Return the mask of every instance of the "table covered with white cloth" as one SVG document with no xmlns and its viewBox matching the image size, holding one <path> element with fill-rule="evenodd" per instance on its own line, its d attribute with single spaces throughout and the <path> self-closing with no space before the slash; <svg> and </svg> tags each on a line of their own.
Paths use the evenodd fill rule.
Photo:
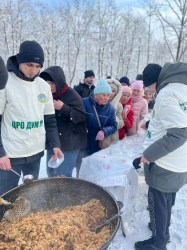
<svg viewBox="0 0 187 250">
<path fill-rule="evenodd" d="M 137 173 L 135 169 L 132 164 L 134 159 L 141 156 L 143 152 L 143 146 L 142 148 L 143 139 L 136 136 L 125 137 L 123 140 L 117 142 L 113 142 L 109 148 L 101 150 L 93 155 L 83 158 L 79 174 L 79 178 L 96 183 L 108 190 L 115 198 L 117 201 L 121 201 L 125 204 L 122 210 L 124 215 L 130 210 L 134 204 L 138 189 L 138 178 Z"/>
</svg>

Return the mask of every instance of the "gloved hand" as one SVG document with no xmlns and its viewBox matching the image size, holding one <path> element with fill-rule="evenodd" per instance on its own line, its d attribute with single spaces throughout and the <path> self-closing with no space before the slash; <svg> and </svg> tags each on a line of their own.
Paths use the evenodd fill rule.
<svg viewBox="0 0 187 250">
<path fill-rule="evenodd" d="M 133 165 L 135 168 L 136 169 L 142 168 L 139 166 L 141 158 L 140 156 L 139 158 L 137 158 L 133 161 Z"/>
<path fill-rule="evenodd" d="M 96 140 L 98 140 L 102 141 L 104 138 L 104 131 L 102 130 L 100 130 L 97 135 L 96 138 Z"/>
</svg>

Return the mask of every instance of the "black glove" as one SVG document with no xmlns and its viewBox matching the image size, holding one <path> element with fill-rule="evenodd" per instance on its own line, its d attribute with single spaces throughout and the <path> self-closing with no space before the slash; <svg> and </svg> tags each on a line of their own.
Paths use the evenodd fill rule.
<svg viewBox="0 0 187 250">
<path fill-rule="evenodd" d="M 142 167 L 139 166 L 141 158 L 140 156 L 139 158 L 137 158 L 133 161 L 133 165 L 135 169 L 138 169 Z"/>
</svg>

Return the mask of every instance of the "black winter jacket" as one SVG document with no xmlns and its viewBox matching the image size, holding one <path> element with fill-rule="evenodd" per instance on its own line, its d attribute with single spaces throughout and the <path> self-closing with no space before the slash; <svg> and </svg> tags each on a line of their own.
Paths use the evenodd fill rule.
<svg viewBox="0 0 187 250">
<path fill-rule="evenodd" d="M 93 84 L 89 89 L 89 85 L 84 82 L 85 83 L 81 83 L 80 81 L 79 85 L 74 87 L 75 91 L 83 98 L 89 97 L 90 95 L 93 91 L 95 87 Z"/>
<path fill-rule="evenodd" d="M 58 129 L 61 146 L 62 151 L 70 151 L 85 148 L 87 145 L 87 129 L 86 118 L 87 120 L 86 111 L 83 102 L 80 96 L 76 92 L 76 91 L 69 87 L 66 92 L 54 100 L 61 100 L 64 104 L 61 110 L 57 110 L 55 111 Z M 57 91 L 61 90 L 66 82 L 66 79 L 63 71 L 61 67 L 57 66 L 52 66 L 47 69 L 40 74 L 41 78 L 46 72 L 52 78 L 55 83 Z M 48 143 L 47 146 L 48 149 Z"/>
<path fill-rule="evenodd" d="M 155 102 L 155 98 L 153 97 L 152 101 L 148 102 L 148 109 L 149 109 L 153 110 Z"/>
</svg>

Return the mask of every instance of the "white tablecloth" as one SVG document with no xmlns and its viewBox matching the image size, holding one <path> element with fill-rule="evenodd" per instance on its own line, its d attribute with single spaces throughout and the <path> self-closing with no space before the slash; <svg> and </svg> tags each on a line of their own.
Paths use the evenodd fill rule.
<svg viewBox="0 0 187 250">
<path fill-rule="evenodd" d="M 137 173 L 132 164 L 133 159 L 139 157 L 143 152 L 143 146 L 142 148 L 143 139 L 135 136 L 131 136 L 126 138 L 121 141 L 113 143 L 111 145 L 109 148 L 102 150 L 94 154 L 83 159 L 79 175 L 79 179 L 80 178 L 96 183 L 107 189 L 116 199 L 123 202 L 124 206 L 122 210 L 125 215 L 130 210 L 134 204 L 138 189 L 138 178 Z"/>
</svg>

